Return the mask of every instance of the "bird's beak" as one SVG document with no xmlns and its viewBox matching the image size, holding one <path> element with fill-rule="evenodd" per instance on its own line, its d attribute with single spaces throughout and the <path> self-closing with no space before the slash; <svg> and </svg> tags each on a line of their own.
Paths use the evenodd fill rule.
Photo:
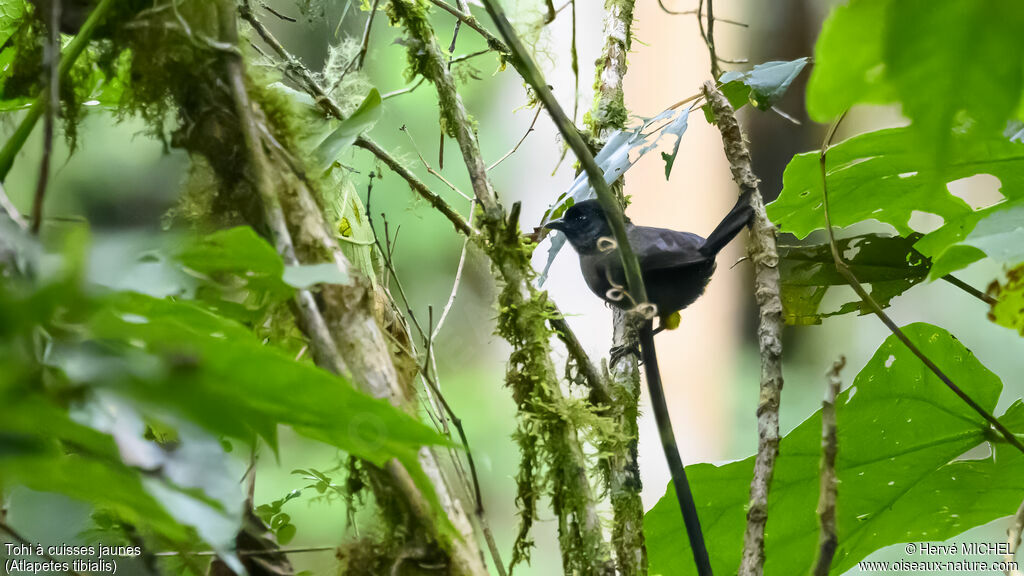
<svg viewBox="0 0 1024 576">
<path fill-rule="evenodd" d="M 562 219 L 557 219 L 549 222 L 543 225 L 543 228 L 554 230 L 563 231 L 564 233 L 565 227 L 565 221 Z"/>
</svg>

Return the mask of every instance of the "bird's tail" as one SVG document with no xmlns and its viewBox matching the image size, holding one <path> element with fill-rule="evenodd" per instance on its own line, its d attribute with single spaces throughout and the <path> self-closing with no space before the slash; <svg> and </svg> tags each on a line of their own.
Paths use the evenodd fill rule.
<svg viewBox="0 0 1024 576">
<path fill-rule="evenodd" d="M 699 251 L 706 256 L 714 257 L 726 245 L 746 226 L 753 220 L 753 210 L 750 204 L 751 195 L 753 191 L 749 190 L 741 195 L 735 205 L 708 237 Z"/>
</svg>

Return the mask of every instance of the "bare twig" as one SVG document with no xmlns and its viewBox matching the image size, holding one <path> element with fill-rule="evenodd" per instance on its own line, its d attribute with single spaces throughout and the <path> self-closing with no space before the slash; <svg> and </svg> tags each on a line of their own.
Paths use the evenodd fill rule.
<svg viewBox="0 0 1024 576">
<path fill-rule="evenodd" d="M 261 1 L 260 4 L 262 8 L 272 15 L 276 17 L 281 20 L 292 23 L 296 23 L 297 19 L 283 14 L 272 7 L 265 2 Z M 171 1 L 175 2 L 178 0 L 173 0 Z"/>
<path fill-rule="evenodd" d="M 929 358 L 916 346 L 895 322 L 888 316 L 874 299 L 863 287 L 852 271 L 844 262 L 839 252 L 831 222 L 827 185 L 827 153 L 837 128 L 846 116 L 845 112 L 834 121 L 825 136 L 819 158 L 820 170 L 822 182 L 822 207 L 832 255 L 837 270 L 872 311 L 907 348 L 924 363 L 926 367 L 942 381 L 947 387 L 997 431 L 1006 441 L 1024 454 L 1024 444 L 990 412 L 981 406 L 957 385 Z"/>
<path fill-rule="evenodd" d="M 1022 531 L 1024 531 L 1024 502 L 1022 502 L 1013 518 L 1011 526 L 1007 529 L 1008 545 L 1008 552 L 1003 556 L 1008 566 L 1005 572 L 1006 576 L 1021 576 L 1022 572 L 1018 569 L 1008 567 L 1016 565 L 1016 553 L 1019 548 L 1021 543 Z"/>
<path fill-rule="evenodd" d="M 580 98 L 579 89 L 579 70 L 577 44 L 577 33 L 576 4 L 575 0 L 569 0 L 557 11 L 560 11 L 567 6 L 571 5 L 571 27 L 572 31 L 570 45 L 571 67 L 574 79 L 574 90 L 572 124 L 576 125 L 578 119 L 579 103 Z M 551 173 L 552 177 L 556 174 L 567 154 L 569 149 L 568 145 L 562 145 L 560 155 Z"/>
<path fill-rule="evenodd" d="M 457 63 L 471 59 L 489 53 L 494 52 L 494 50 L 489 48 L 457 56 L 453 56 L 450 61 L 451 64 Z"/>
<path fill-rule="evenodd" d="M 436 209 L 449 219 L 458 231 L 470 236 L 474 235 L 473 229 L 465 219 L 440 196 L 429 189 L 425 183 L 375 142 L 366 136 L 360 136 L 356 141 L 355 145 L 372 153 L 386 166 L 405 180 L 413 190 L 426 200 Z"/>
<path fill-rule="evenodd" d="M 362 68 L 368 50 L 371 31 L 380 0 L 373 0 L 366 22 L 358 56 L 355 60 L 355 69 L 358 70 Z"/>
<path fill-rule="evenodd" d="M 407 127 L 404 125 L 399 129 L 408 136 L 410 143 L 427 172 L 440 180 L 451 189 L 467 200 L 472 200 L 472 198 L 464 193 L 448 180 L 439 172 L 432 168 L 430 164 L 425 159 L 419 150 L 415 142 L 415 141 Z"/>
<path fill-rule="evenodd" d="M 779 449 L 779 405 L 783 385 L 782 368 L 782 311 L 775 228 L 766 216 L 763 199 L 758 188 L 758 180 L 752 170 L 750 154 L 733 110 L 726 98 L 710 80 L 704 84 L 704 94 L 712 108 L 715 121 L 721 133 L 726 157 L 729 162 L 733 178 L 743 193 L 752 192 L 751 204 L 754 214 L 748 247 L 749 257 L 754 264 L 755 280 L 755 297 L 759 307 L 758 335 L 761 364 L 761 379 L 757 413 L 759 441 L 747 510 L 747 523 L 744 539 L 744 546 L 739 576 L 762 575 L 764 560 L 764 534 L 767 517 L 768 494 Z"/>
<path fill-rule="evenodd" d="M 244 557 L 284 554 L 291 554 L 330 551 L 337 550 L 338 547 L 333 545 L 326 545 L 322 546 L 317 546 L 290 548 L 279 548 L 259 550 L 237 550 L 236 555 Z M 152 555 L 160 557 L 195 556 L 216 556 L 220 553 L 212 551 L 169 551 L 157 552 Z"/>
<path fill-rule="evenodd" d="M 664 0 L 658 0 L 659 7 L 664 12 L 671 15 L 692 15 L 698 13 L 697 9 L 693 9 L 680 11 L 670 9 L 664 4 Z M 746 28 L 749 27 L 748 24 L 733 20 L 721 18 L 716 18 L 716 21 L 730 24 Z"/>
<path fill-rule="evenodd" d="M 698 0 L 698 7 L 696 10 L 696 16 L 701 37 L 704 41 L 709 53 L 711 71 L 713 79 L 716 80 L 721 76 L 721 71 L 715 45 L 713 28 L 715 19 L 713 13 L 713 0 L 707 0 L 708 6 L 707 29 L 705 30 L 703 19 L 703 12 L 704 0 Z"/>
<path fill-rule="evenodd" d="M 459 261 L 453 282 L 449 297 L 443 309 L 437 324 L 433 329 L 431 333 L 431 338 L 436 339 L 448 315 L 454 304 L 460 285 L 468 250 L 470 237 L 468 235 L 463 243 Z M 470 213 L 472 211 L 476 201 L 470 203 Z"/>
<path fill-rule="evenodd" d="M 486 168 L 489 171 L 493 169 L 516 152 L 533 130 L 543 108 L 539 106 L 527 130 L 513 148 L 500 158 Z"/>
<path fill-rule="evenodd" d="M 357 71 L 362 69 L 365 57 L 368 51 L 371 31 L 380 0 L 373 0 L 364 28 L 359 50 L 356 56 L 348 62 L 344 69 L 330 87 L 328 93 L 334 93 L 344 80 L 347 75 L 354 70 Z"/>
<path fill-rule="evenodd" d="M 592 362 L 584 349 L 582 344 L 561 315 L 549 319 L 549 323 L 565 346 L 569 355 L 576 363 L 583 377 L 591 388 L 595 403 L 609 407 L 612 403 L 612 396 L 608 389 L 607 383 L 597 367 Z"/>
<path fill-rule="evenodd" d="M 453 6 L 444 0 L 430 0 L 431 3 L 447 12 L 464 23 L 483 37 L 487 42 L 490 48 L 504 54 L 510 54 L 509 49 L 499 38 L 483 27 L 477 19 L 468 12 L 465 12 Z"/>
<path fill-rule="evenodd" d="M 411 93 L 421 86 L 425 80 L 425 78 L 421 76 L 412 84 L 404 88 L 383 94 L 381 97 L 382 100 L 386 100 L 392 98 L 402 95 Z"/>
<path fill-rule="evenodd" d="M 846 362 L 845 356 L 840 356 L 827 373 L 827 385 L 822 408 L 822 455 L 820 467 L 820 477 L 819 500 L 817 511 L 819 519 L 819 542 L 817 559 L 811 574 L 815 576 L 828 576 L 838 542 L 836 520 L 836 507 L 838 479 L 836 475 L 837 441 L 837 429 L 835 409 L 835 403 L 841 387 L 841 379 L 840 374 Z"/>
</svg>

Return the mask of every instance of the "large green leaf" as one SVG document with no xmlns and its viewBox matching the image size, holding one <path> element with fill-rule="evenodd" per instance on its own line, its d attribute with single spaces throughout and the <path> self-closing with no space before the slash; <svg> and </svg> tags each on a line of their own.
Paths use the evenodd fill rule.
<svg viewBox="0 0 1024 576">
<path fill-rule="evenodd" d="M 286 299 L 294 292 L 283 279 L 285 269 L 282 259 L 271 245 L 246 225 L 212 233 L 202 237 L 189 239 L 175 252 L 174 257 L 189 270 L 199 273 L 213 280 L 224 280 L 228 275 L 250 289 L 266 292 L 275 299 Z"/>
<path fill-rule="evenodd" d="M 15 33 L 21 22 L 26 10 L 26 4 L 25 0 L 0 0 L 0 45 L 5 44 L 10 37 Z"/>
<path fill-rule="evenodd" d="M 185 540 L 186 532 L 144 488 L 137 471 L 123 464 L 111 437 L 71 420 L 66 412 L 34 395 L 27 396 L 12 388 L 0 385 L 3 404 L 3 416 L 0 420 L 0 487 L 18 484 L 39 491 L 56 492 L 118 512 L 121 517 L 137 526 L 146 526 L 173 540 Z"/>
<path fill-rule="evenodd" d="M 939 3 L 923 0 L 853 0 L 836 8 L 825 23 L 815 49 L 816 63 L 808 88 L 807 103 L 810 117 L 825 123 L 857 103 L 901 102 L 904 115 L 912 120 L 911 133 L 924 161 L 919 168 L 924 178 L 937 177 L 931 173 L 958 159 L 952 140 L 966 127 L 985 138 L 998 134 L 1019 110 L 1024 79 L 1024 43 L 1020 43 L 1020 32 L 1024 27 L 1024 4 L 1016 0 L 949 0 Z"/>
<path fill-rule="evenodd" d="M 933 161 L 927 168 L 937 168 L 949 159 L 956 161 L 959 157 L 949 149 L 953 126 L 964 121 L 957 114 L 965 113 L 974 130 L 987 136 L 1001 133 L 1020 101 L 1024 74 L 1024 43 L 1020 40 L 1024 26 L 1024 4 L 1018 0 L 948 0 L 938 3 L 928 0 L 890 0 L 886 18 L 884 53 L 886 77 L 893 85 L 903 107 L 903 113 L 911 119 L 918 135 L 918 143 Z"/>
<path fill-rule="evenodd" d="M 971 118 L 999 130 L 1019 103 L 1024 59 L 1024 47 L 1019 41 L 1020 30 L 1024 27 L 1024 6 L 1014 0 L 979 2 L 972 0 L 951 0 L 938 4 L 924 0 L 852 0 L 835 9 L 825 22 L 815 48 L 815 65 L 808 88 L 808 112 L 813 119 L 824 123 L 855 104 L 902 101 L 906 115 L 920 124 L 924 135 L 947 139 L 957 111 L 966 110 Z"/>
<path fill-rule="evenodd" d="M 365 395 L 340 378 L 311 365 L 297 362 L 283 351 L 261 344 L 246 327 L 189 303 L 158 299 L 136 294 L 118 294 L 89 322 L 90 334 L 101 341 L 122 343 L 163 359 L 167 373 L 163 379 L 145 385 L 129 380 L 105 380 L 94 385 L 109 386 L 154 408 L 169 410 L 215 433 L 244 438 L 256 431 L 273 443 L 273 429 L 279 424 L 290 425 L 300 433 L 333 445 L 376 464 L 416 454 L 421 446 L 447 443 L 438 433 L 383 400 Z"/>
<path fill-rule="evenodd" d="M 781 286 L 784 320 L 789 324 L 820 324 L 823 318 L 852 312 L 871 313 L 871 309 L 858 298 L 843 303 L 838 309 L 827 312 L 820 310 L 821 302 L 831 286 L 847 286 L 845 278 L 838 273 L 828 243 L 802 246 L 779 245 Z M 881 307 L 887 307 L 892 299 L 926 278 L 931 263 L 912 247 L 920 235 L 915 234 L 906 238 L 866 234 L 839 240 L 837 246 L 846 263 L 862 284 L 871 284 L 871 294 Z"/>
<path fill-rule="evenodd" d="M 995 457 L 978 460 L 957 460 L 961 455 L 989 439 L 985 422 L 940 382 L 902 343 L 892 336 L 886 340 L 837 401 L 838 445 L 838 549 L 831 573 L 840 574 L 873 551 L 896 542 L 941 541 L 977 525 L 1014 512 L 1024 494 L 1018 479 L 1024 474 L 1024 456 L 1000 443 Z M 771 576 L 806 574 L 816 555 L 818 532 L 816 505 L 818 496 L 821 423 L 819 412 L 796 428 L 782 440 L 769 500 L 765 573 Z M 753 457 L 721 466 L 700 463 L 687 468 L 716 573 L 733 573 L 740 561 Z M 909 337 L 979 404 L 990 410 L 995 407 L 1001 388 L 1000 380 L 952 335 L 934 326 L 917 322 L 904 328 Z M 667 576 L 694 573 L 694 568 L 671 484 L 666 494 L 644 518 L 652 573 Z M 1021 433 L 1024 406 L 1017 402 L 1003 419 Z"/>
<path fill-rule="evenodd" d="M 894 101 L 896 93 L 884 82 L 883 41 L 887 23 L 886 16 L 890 0 L 853 0 L 835 8 L 824 23 L 815 47 L 815 63 L 808 83 L 806 104 L 809 116 L 817 122 L 827 122 L 857 103 L 878 103 Z"/>
<path fill-rule="evenodd" d="M 994 213 L 1007 209 L 1024 200 L 1024 144 L 1010 142 L 1001 136 L 979 137 L 972 133 L 956 134 L 950 143 L 950 152 L 957 161 L 948 163 L 927 178 L 918 173 L 927 168 L 929 160 L 909 128 L 896 128 L 862 134 L 833 146 L 828 152 L 827 167 L 830 214 L 833 225 L 840 227 L 871 219 L 892 225 L 901 236 L 913 232 L 909 223 L 914 211 L 936 214 L 944 219 L 944 226 L 925 235 L 914 247 L 934 260 L 930 278 L 939 277 L 981 258 L 985 254 L 973 246 L 953 246 L 967 237 L 978 221 Z M 784 172 L 784 186 L 779 198 L 768 206 L 768 216 L 781 230 L 802 237 L 824 226 L 821 189 L 822 183 L 818 152 L 795 155 Z M 1000 191 L 1008 200 L 975 211 L 962 200 L 950 193 L 944 184 L 976 174 L 991 174 L 1001 181 Z"/>
</svg>

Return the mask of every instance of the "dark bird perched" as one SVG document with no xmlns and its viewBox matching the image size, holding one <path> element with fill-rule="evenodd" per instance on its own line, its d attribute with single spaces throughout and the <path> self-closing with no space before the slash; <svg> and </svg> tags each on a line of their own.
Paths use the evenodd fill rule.
<svg viewBox="0 0 1024 576">
<path fill-rule="evenodd" d="M 660 228 L 636 226 L 626 219 L 626 231 L 629 242 L 638 259 L 649 302 L 656 305 L 662 328 L 673 328 L 670 319 L 674 313 L 687 307 L 702 295 L 715 269 L 715 257 L 752 219 L 753 211 L 750 205 L 750 191 L 740 197 L 736 204 L 706 239 L 692 233 Z M 597 200 L 588 200 L 576 204 L 565 211 L 563 218 L 546 223 L 546 228 L 562 231 L 578 254 L 584 279 L 592 291 L 607 302 L 620 308 L 629 309 L 638 304 L 623 296 L 626 283 L 622 262 L 604 211 Z"/>
</svg>

